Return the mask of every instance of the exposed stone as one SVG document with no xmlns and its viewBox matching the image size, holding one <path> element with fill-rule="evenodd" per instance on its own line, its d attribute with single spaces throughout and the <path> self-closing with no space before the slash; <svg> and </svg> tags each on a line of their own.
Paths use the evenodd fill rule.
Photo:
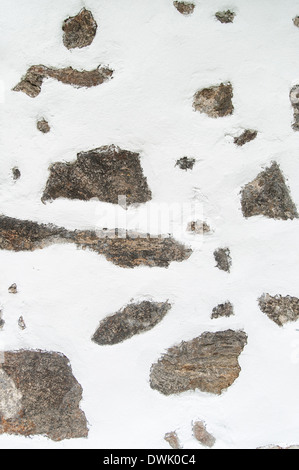
<svg viewBox="0 0 299 470">
<path fill-rule="evenodd" d="M 214 251 L 214 257 L 217 264 L 216 265 L 219 269 L 228 272 L 230 272 L 231 264 L 232 266 L 232 261 L 229 248 L 220 248 Z"/>
<path fill-rule="evenodd" d="M 86 230 L 82 231 L 77 230 L 71 231 L 49 224 L 41 224 L 34 222 L 12 218 L 4 216 L 0 216 L 0 249 L 19 251 L 31 251 L 44 248 L 52 244 L 59 243 L 74 243 L 78 247 L 85 249 L 87 248 L 105 256 L 107 260 L 121 267 L 132 268 L 142 265 L 151 267 L 153 266 L 168 267 L 171 261 L 182 261 L 188 258 L 193 251 L 171 237 L 155 236 L 152 235 L 126 231 L 120 238 L 114 230 L 109 231 L 105 230 L 91 231 Z"/>
<path fill-rule="evenodd" d="M 290 98 L 291 104 L 293 108 L 293 113 L 294 121 L 292 125 L 293 130 L 298 131 L 299 129 L 299 85 L 294 85 L 296 86 L 293 86 L 290 92 Z"/>
<path fill-rule="evenodd" d="M 151 387 L 166 395 L 184 392 L 185 391 L 198 389 L 204 392 L 219 394 L 233 383 L 239 375 L 241 369 L 238 362 L 238 357 L 247 343 L 247 335 L 242 331 L 237 331 L 227 330 L 214 333 L 206 332 L 200 336 L 189 341 L 181 343 L 168 349 L 166 353 L 151 367 L 150 380 Z"/>
<path fill-rule="evenodd" d="M 79 407 L 82 395 L 82 388 L 73 375 L 67 357 L 59 353 L 29 350 L 4 352 L 4 362 L 0 363 L 0 398 L 0 433 L 19 434 L 27 436 L 40 434 L 45 435 L 51 439 L 57 441 L 68 438 L 86 437 L 88 433 L 87 425 L 85 416 Z"/>
<path fill-rule="evenodd" d="M 293 22 L 295 26 L 299 27 L 299 16 L 297 16 L 293 18 Z"/>
<path fill-rule="evenodd" d="M 285 447 L 282 447 L 278 445 L 269 445 L 267 446 L 259 447 L 256 449 L 263 449 L 280 450 L 286 450 L 295 449 L 299 449 L 299 445 L 293 445 Z"/>
<path fill-rule="evenodd" d="M 37 128 L 40 132 L 44 133 L 48 133 L 50 131 L 50 127 L 48 122 L 43 118 L 38 121 L 37 122 Z"/>
<path fill-rule="evenodd" d="M 238 146 L 242 146 L 247 143 L 251 141 L 256 138 L 257 134 L 257 131 L 253 130 L 247 129 L 239 136 L 234 138 L 234 143 Z"/>
<path fill-rule="evenodd" d="M 298 218 L 298 215 L 296 207 L 292 200 L 283 175 L 278 164 L 275 161 L 271 166 L 260 173 L 257 176 L 253 181 L 245 185 L 241 192 L 241 204 L 243 215 L 246 217 L 261 215 L 271 218 L 284 220 Z"/>
<path fill-rule="evenodd" d="M 17 291 L 17 286 L 14 282 L 8 289 L 8 292 L 14 294 L 15 294 L 19 291 Z"/>
<path fill-rule="evenodd" d="M 156 302 L 144 301 L 142 302 L 128 305 L 123 309 L 112 315 L 105 318 L 101 321 L 99 326 L 92 338 L 94 342 L 100 345 L 111 345 L 119 343 L 136 335 L 150 330 L 162 320 L 171 307 L 171 305 L 167 302 Z"/>
<path fill-rule="evenodd" d="M 14 167 L 13 169 L 12 167 L 12 172 L 13 178 L 14 180 L 18 180 L 21 176 L 21 174 L 20 170 L 16 167 Z"/>
<path fill-rule="evenodd" d="M 297 321 L 299 318 L 299 300 L 297 297 L 285 296 L 278 295 L 272 296 L 268 293 L 264 293 L 258 300 L 259 306 L 263 313 L 264 313 L 279 326 L 283 326 L 285 323 L 290 322 Z"/>
<path fill-rule="evenodd" d="M 75 16 L 67 18 L 64 22 L 62 28 L 64 32 L 63 37 L 63 42 L 65 46 L 69 49 L 76 48 L 82 48 L 87 46 L 91 44 L 96 34 L 97 28 L 97 24 L 94 19 L 92 13 L 84 8 Z"/>
<path fill-rule="evenodd" d="M 181 447 L 178 437 L 176 432 L 168 432 L 170 433 L 166 433 L 164 437 L 165 441 L 167 441 L 172 448 L 175 449 L 180 449 Z"/>
<path fill-rule="evenodd" d="M 180 169 L 185 170 L 190 169 L 192 170 L 196 160 L 193 158 L 191 158 L 186 156 L 177 160 L 176 165 L 174 166 L 179 166 Z"/>
<path fill-rule="evenodd" d="M 234 21 L 235 13 L 229 10 L 225 11 L 217 11 L 215 15 L 216 19 L 222 23 L 231 23 Z"/>
<path fill-rule="evenodd" d="M 187 2 L 178 1 L 174 1 L 173 3 L 176 8 L 181 14 L 185 15 L 189 15 L 193 13 L 195 6 L 193 3 Z"/>
<path fill-rule="evenodd" d="M 234 109 L 232 102 L 233 93 L 233 89 L 230 83 L 222 83 L 217 86 L 213 86 L 209 88 L 205 88 L 196 92 L 194 96 L 193 105 L 194 110 L 203 113 L 207 114 L 210 118 L 217 118 L 227 116 L 232 114 Z"/>
<path fill-rule="evenodd" d="M 213 435 L 209 433 L 206 429 L 205 423 L 201 421 L 197 421 L 193 423 L 193 433 L 195 438 L 203 445 L 207 447 L 211 447 L 215 444 L 216 440 Z"/>
<path fill-rule="evenodd" d="M 2 317 L 2 312 L 0 309 L 0 331 L 2 329 L 5 323 L 5 322 Z"/>
<path fill-rule="evenodd" d="M 22 330 L 26 329 L 26 325 L 22 316 L 20 316 L 18 320 L 18 325 L 21 330 Z"/>
<path fill-rule="evenodd" d="M 188 223 L 187 228 L 188 231 L 191 232 L 195 234 L 202 234 L 210 232 L 211 230 L 209 226 L 206 222 L 199 220 L 195 220 L 197 221 L 192 221 Z"/>
<path fill-rule="evenodd" d="M 51 165 L 50 170 L 50 174 L 42 197 L 42 201 L 52 200 L 60 197 L 72 199 L 90 200 L 92 198 L 97 198 L 102 201 L 117 204 L 119 201 L 119 196 L 126 196 L 126 205 L 140 203 L 144 203 L 151 199 L 151 192 L 147 183 L 147 179 L 143 176 L 143 172 L 140 163 L 139 154 L 121 149 L 113 145 L 110 145 L 77 154 L 77 159 L 70 163 L 57 162 Z"/>
<path fill-rule="evenodd" d="M 232 315 L 234 315 L 233 304 L 232 306 L 231 302 L 227 301 L 226 303 L 220 304 L 213 308 L 211 316 L 212 319 L 216 319 L 220 317 L 228 317 Z"/>
<path fill-rule="evenodd" d="M 34 97 L 38 96 L 41 91 L 41 87 L 44 79 L 49 78 L 55 79 L 65 84 L 71 85 L 77 88 L 86 87 L 91 87 L 99 85 L 108 80 L 112 77 L 113 71 L 107 67 L 103 66 L 100 66 L 93 70 L 89 71 L 79 71 L 70 67 L 59 69 L 52 67 L 47 67 L 43 65 L 33 65 L 28 70 L 22 79 L 13 89 L 13 91 L 21 91 L 34 98 Z"/>
</svg>

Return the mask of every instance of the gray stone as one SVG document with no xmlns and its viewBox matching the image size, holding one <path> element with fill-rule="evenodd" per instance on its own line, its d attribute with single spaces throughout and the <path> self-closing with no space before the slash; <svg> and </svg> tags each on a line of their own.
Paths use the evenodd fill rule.
<svg viewBox="0 0 299 470">
<path fill-rule="evenodd" d="M 297 297 L 285 296 L 278 295 L 272 296 L 268 293 L 264 293 L 258 300 L 259 306 L 263 313 L 264 313 L 273 321 L 278 325 L 282 327 L 285 323 L 299 320 L 299 300 Z"/>
<path fill-rule="evenodd" d="M 221 83 L 220 85 L 214 86 L 197 91 L 194 96 L 193 105 L 194 110 L 203 113 L 207 114 L 210 118 L 217 118 L 227 116 L 232 114 L 234 109 L 232 102 L 233 93 L 233 89 L 231 83 Z"/>
<path fill-rule="evenodd" d="M 230 272 L 230 269 L 232 265 L 232 261 L 229 248 L 220 248 L 214 251 L 214 256 L 216 263 L 216 267 L 223 271 Z"/>
<path fill-rule="evenodd" d="M 271 166 L 260 173 L 257 176 L 254 180 L 244 186 L 241 192 L 241 206 L 244 217 L 250 217 L 258 215 L 262 215 L 269 218 L 284 220 L 298 218 L 298 215 L 296 207 L 292 200 L 283 175 L 278 164 L 274 161 Z"/>
<path fill-rule="evenodd" d="M 59 441 L 63 439 L 87 437 L 88 432 L 86 419 L 84 414 L 79 407 L 82 396 L 82 388 L 73 375 L 68 359 L 61 353 L 29 350 L 4 352 L 4 362 L 0 363 L 0 433 L 17 434 L 28 436 L 40 434 L 46 436 L 55 441 Z"/>
<path fill-rule="evenodd" d="M 228 317 L 234 315 L 233 304 L 232 306 L 231 302 L 227 301 L 226 303 L 220 304 L 213 308 L 211 316 L 212 319 L 216 319 L 220 317 Z"/>
<path fill-rule="evenodd" d="M 181 343 L 168 349 L 166 353 L 151 367 L 150 378 L 150 386 L 165 395 L 180 393 L 185 391 L 198 389 L 204 392 L 219 394 L 233 383 L 239 375 L 241 369 L 238 362 L 238 358 L 244 347 L 247 343 L 247 336 L 245 332 L 241 331 L 226 330 L 214 333 L 206 332 L 200 336 L 189 341 Z"/>
<path fill-rule="evenodd" d="M 159 302 L 142 301 L 144 302 L 130 304 L 116 313 L 103 319 L 92 338 L 94 342 L 100 345 L 111 345 L 119 343 L 136 335 L 150 330 L 162 320 L 171 307 L 171 305 L 167 302 Z"/>
<path fill-rule="evenodd" d="M 213 435 L 208 432 L 206 428 L 205 423 L 202 421 L 197 421 L 193 423 L 193 433 L 195 438 L 203 445 L 207 447 L 213 447 L 216 441 L 216 440 Z"/>
<path fill-rule="evenodd" d="M 21 173 L 19 169 L 17 167 L 13 167 L 15 168 L 12 168 L 12 172 L 13 178 L 15 181 L 19 179 L 21 177 Z"/>
<path fill-rule="evenodd" d="M 87 46 L 91 44 L 96 34 L 97 28 L 97 24 L 94 19 L 92 13 L 84 8 L 75 16 L 67 18 L 64 22 L 62 27 L 63 33 L 63 42 L 65 46 L 69 49 L 78 48 L 82 48 Z"/>
<path fill-rule="evenodd" d="M 238 146 L 242 146 L 247 143 L 255 139 L 257 135 L 257 131 L 248 129 L 245 129 L 242 134 L 237 137 L 234 138 L 234 143 Z"/>
<path fill-rule="evenodd" d="M 290 91 L 290 98 L 291 104 L 293 108 L 293 113 L 294 121 L 292 125 L 292 127 L 294 131 L 298 131 L 299 129 L 299 85 L 294 85 Z"/>
<path fill-rule="evenodd" d="M 181 14 L 185 15 L 189 15 L 193 13 L 195 6 L 193 3 L 181 1 L 174 1 L 173 3 L 176 8 Z"/>
<path fill-rule="evenodd" d="M 225 10 L 227 11 L 217 11 L 215 15 L 216 19 L 222 23 L 231 23 L 234 21 L 235 13 L 229 10 Z"/>
<path fill-rule="evenodd" d="M 8 289 L 8 292 L 14 294 L 16 294 L 18 292 L 17 287 L 17 286 L 14 282 Z"/>
<path fill-rule="evenodd" d="M 296 27 L 299 27 L 299 16 L 297 16 L 293 18 L 293 22 Z"/>
<path fill-rule="evenodd" d="M 174 166 L 179 166 L 180 169 L 185 170 L 191 169 L 192 170 L 195 163 L 195 160 L 196 159 L 185 156 L 177 160 L 176 165 Z"/>
<path fill-rule="evenodd" d="M 48 122 L 43 118 L 37 121 L 37 128 L 40 132 L 44 133 L 48 133 L 50 131 L 50 127 Z"/>
<path fill-rule="evenodd" d="M 22 330 L 26 329 L 26 325 L 22 316 L 20 316 L 18 320 L 18 325 L 21 330 Z"/>
</svg>

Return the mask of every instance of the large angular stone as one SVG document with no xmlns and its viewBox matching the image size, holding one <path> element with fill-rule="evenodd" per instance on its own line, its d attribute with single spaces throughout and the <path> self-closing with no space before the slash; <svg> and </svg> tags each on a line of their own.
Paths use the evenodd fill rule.
<svg viewBox="0 0 299 470">
<path fill-rule="evenodd" d="M 193 105 L 194 110 L 203 113 L 207 114 L 210 118 L 217 118 L 227 116 L 232 114 L 234 109 L 232 102 L 233 93 L 233 89 L 231 83 L 221 83 L 220 85 L 214 86 L 197 91 L 194 96 Z"/>
<path fill-rule="evenodd" d="M 168 267 L 171 261 L 183 261 L 191 256 L 192 250 L 170 237 L 157 236 L 155 237 L 145 234 L 127 231 L 119 236 L 114 230 L 82 231 L 77 230 L 72 231 L 49 224 L 40 224 L 35 222 L 17 219 L 4 216 L 0 216 L 0 249 L 16 251 L 31 251 L 44 248 L 52 244 L 59 243 L 74 243 L 78 247 L 85 249 L 87 248 L 105 256 L 107 260 L 121 267 L 128 268 L 133 268 L 137 266 L 143 265 L 151 267 L 155 266 Z"/>
<path fill-rule="evenodd" d="M 64 32 L 63 37 L 63 42 L 65 46 L 69 49 L 76 48 L 82 48 L 87 46 L 91 44 L 96 34 L 97 28 L 97 24 L 94 19 L 92 13 L 84 8 L 75 16 L 67 18 L 64 22 L 62 28 Z"/>
<path fill-rule="evenodd" d="M 40 434 L 45 435 L 51 439 L 57 441 L 68 438 L 75 438 L 86 437 L 88 433 L 86 418 L 79 406 L 82 396 L 82 388 L 73 375 L 67 357 L 59 353 L 29 350 L 4 352 L 4 362 L 0 362 L 0 433 L 17 434 L 28 436 Z"/>
<path fill-rule="evenodd" d="M 144 301 L 139 303 L 133 303 L 128 305 L 123 309 L 114 314 L 103 319 L 92 338 L 94 342 L 100 345 L 111 345 L 119 343 L 136 335 L 147 331 L 151 329 L 161 321 L 172 306 L 167 302 L 158 302 Z"/>
<path fill-rule="evenodd" d="M 258 300 L 259 306 L 263 313 L 264 313 L 273 321 L 278 325 L 282 327 L 285 323 L 299 320 L 299 300 L 297 297 L 285 296 L 278 295 L 272 296 L 268 293 L 264 293 Z"/>
<path fill-rule="evenodd" d="M 283 175 L 278 164 L 274 161 L 271 166 L 258 174 L 254 180 L 244 186 L 241 192 L 241 206 L 244 217 L 250 217 L 258 215 L 262 215 L 269 218 L 284 220 L 298 218 L 298 215 L 296 207 L 292 200 Z"/>
<path fill-rule="evenodd" d="M 33 65 L 28 70 L 25 75 L 17 85 L 13 89 L 13 91 L 21 91 L 34 98 L 39 95 L 44 79 L 51 78 L 55 79 L 65 84 L 71 85 L 77 88 L 98 86 L 112 77 L 113 71 L 107 67 L 103 66 L 100 66 L 93 70 L 89 71 L 84 70 L 80 71 L 74 69 L 70 67 L 59 69 L 52 67 L 47 67 L 43 65 Z"/>
<path fill-rule="evenodd" d="M 42 201 L 52 200 L 60 197 L 63 198 L 89 200 L 92 198 L 97 198 L 102 201 L 117 204 L 120 196 L 126 196 L 126 205 L 137 203 L 144 203 L 151 199 L 151 192 L 148 186 L 147 181 L 143 174 L 142 168 L 140 164 L 139 154 L 121 149 L 113 145 L 110 145 L 77 154 L 77 158 L 74 162 L 68 163 L 57 162 L 51 165 L 50 170 L 50 174 L 42 197 Z"/>
<path fill-rule="evenodd" d="M 181 343 L 168 349 L 166 353 L 152 366 L 150 374 L 150 383 L 151 387 L 166 395 L 184 392 L 185 391 L 198 389 L 204 392 L 219 394 L 233 383 L 239 375 L 241 369 L 238 362 L 238 358 L 244 347 L 247 343 L 247 336 L 245 332 L 241 331 L 226 330 L 214 333 L 206 332 L 200 336 L 189 341 Z"/>
</svg>

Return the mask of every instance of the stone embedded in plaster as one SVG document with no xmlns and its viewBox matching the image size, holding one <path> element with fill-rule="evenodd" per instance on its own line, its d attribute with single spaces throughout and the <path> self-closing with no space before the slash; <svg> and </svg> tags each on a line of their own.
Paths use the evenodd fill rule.
<svg viewBox="0 0 299 470">
<path fill-rule="evenodd" d="M 196 221 L 192 221 L 188 223 L 187 227 L 187 231 L 198 235 L 204 234 L 210 232 L 211 230 L 209 226 L 205 221 L 197 220 Z"/>
<path fill-rule="evenodd" d="M 15 167 L 13 168 L 12 169 L 12 176 L 15 181 L 19 179 L 21 177 L 21 173 L 19 169 L 20 168 Z"/>
<path fill-rule="evenodd" d="M 235 15 L 235 12 L 229 11 L 231 10 L 227 10 L 225 11 L 219 11 L 215 13 L 215 15 L 216 19 L 222 23 L 233 23 Z"/>
<path fill-rule="evenodd" d="M 234 143 L 238 146 L 242 146 L 247 143 L 255 139 L 257 135 L 257 131 L 255 130 L 253 130 L 247 129 L 243 131 L 242 134 L 234 138 Z"/>
<path fill-rule="evenodd" d="M 129 231 L 122 232 L 119 237 L 117 231 L 113 230 L 99 230 L 95 231 L 83 230 L 78 230 L 72 231 L 50 224 L 40 224 L 36 222 L 21 220 L 4 216 L 0 216 L 0 249 L 16 251 L 32 251 L 36 249 L 41 249 L 53 244 L 60 243 L 74 243 L 78 248 L 85 249 L 89 249 L 97 253 L 105 256 L 107 260 L 123 268 L 132 268 L 143 265 L 151 267 L 155 266 L 164 267 L 168 267 L 171 261 L 183 261 L 190 257 L 192 250 L 171 237 L 156 236 Z"/>
<path fill-rule="evenodd" d="M 100 345 L 111 345 L 119 343 L 136 335 L 150 330 L 162 320 L 171 307 L 171 305 L 167 302 L 160 302 L 143 301 L 143 302 L 130 304 L 116 313 L 103 319 L 92 338 L 94 342 Z"/>
<path fill-rule="evenodd" d="M 216 441 L 216 440 L 213 435 L 208 432 L 206 428 L 205 423 L 202 421 L 197 421 L 193 423 L 193 434 L 196 439 L 203 445 L 207 447 L 213 447 Z"/>
<path fill-rule="evenodd" d="M 5 323 L 5 322 L 2 317 L 3 313 L 2 314 L 2 310 L 0 310 L 0 330 L 2 329 Z"/>
<path fill-rule="evenodd" d="M 278 164 L 274 161 L 271 166 L 258 174 L 254 180 L 244 186 L 241 192 L 241 206 L 244 217 L 250 217 L 258 215 L 262 215 L 269 218 L 284 220 L 298 218 L 298 215 L 296 207 L 292 200 L 283 175 Z"/>
<path fill-rule="evenodd" d="M 63 42 L 66 48 L 70 49 L 77 48 L 82 48 L 87 46 L 91 44 L 96 34 L 97 28 L 97 24 L 94 19 L 92 13 L 84 8 L 75 16 L 67 18 L 63 23 L 62 27 L 63 33 Z"/>
<path fill-rule="evenodd" d="M 226 330 L 214 333 L 206 332 L 198 337 L 186 342 L 182 342 L 178 345 L 169 348 L 166 352 L 156 363 L 152 365 L 150 373 L 150 386 L 165 395 L 180 393 L 185 391 L 198 389 L 204 392 L 219 394 L 233 384 L 233 383 L 239 375 L 241 369 L 238 362 L 238 358 L 244 347 L 247 343 L 247 336 L 245 332 L 241 331 Z"/>
<path fill-rule="evenodd" d="M 165 433 L 164 440 L 168 442 L 170 446 L 174 449 L 180 449 L 181 447 L 179 439 L 177 433 L 174 431 Z"/>
<path fill-rule="evenodd" d="M 232 265 L 232 261 L 229 248 L 220 248 L 214 251 L 214 256 L 216 263 L 216 267 L 223 271 L 230 272 L 230 269 Z"/>
<path fill-rule="evenodd" d="M 193 3 L 181 1 L 174 1 L 173 4 L 178 11 L 182 14 L 185 15 L 189 15 L 193 13 L 195 6 Z"/>
<path fill-rule="evenodd" d="M 185 156 L 177 160 L 175 166 L 179 166 L 180 169 L 184 170 L 188 170 L 188 169 L 192 170 L 196 160 L 193 158 Z"/>
<path fill-rule="evenodd" d="M 227 302 L 220 304 L 213 308 L 211 316 L 212 319 L 216 319 L 220 317 L 228 317 L 234 315 L 234 311 L 233 306 L 231 302 L 227 301 Z"/>
<path fill-rule="evenodd" d="M 258 303 L 261 310 L 264 313 L 273 321 L 279 326 L 283 326 L 285 323 L 297 321 L 299 318 L 299 300 L 297 297 L 285 296 L 278 295 L 272 296 L 268 293 L 264 293 L 258 300 Z"/>
<path fill-rule="evenodd" d="M 113 145 L 110 145 L 83 152 L 78 153 L 75 161 L 66 163 L 62 162 L 56 162 L 49 167 L 50 173 L 42 198 L 43 202 L 60 198 L 87 200 L 96 198 L 101 201 L 115 204 L 119 204 L 119 197 L 126 197 L 126 205 L 144 203 L 148 201 L 153 197 L 149 188 L 140 163 L 140 157 L 138 153 L 125 150 Z"/>
<path fill-rule="evenodd" d="M 14 283 L 8 288 L 8 292 L 14 294 L 16 294 L 18 292 L 16 283 Z"/>
<path fill-rule="evenodd" d="M 26 325 L 24 321 L 23 316 L 20 316 L 18 320 L 18 325 L 21 330 L 22 330 L 26 329 Z"/>
<path fill-rule="evenodd" d="M 289 96 L 293 110 L 293 114 L 294 120 L 292 127 L 294 131 L 298 131 L 299 129 L 299 85 L 296 85 L 291 88 Z"/>
<path fill-rule="evenodd" d="M 43 133 L 48 133 L 50 131 L 50 127 L 48 122 L 43 118 L 39 120 L 38 120 L 36 125 L 38 130 Z"/>
<path fill-rule="evenodd" d="M 59 69 L 42 65 L 33 65 L 28 70 L 22 79 L 13 89 L 13 91 L 21 91 L 34 98 L 39 95 L 44 79 L 51 78 L 55 79 L 65 84 L 71 85 L 77 88 L 97 86 L 112 78 L 113 71 L 107 67 L 103 66 L 99 66 L 95 69 L 90 71 L 85 70 L 81 71 L 76 70 L 71 67 L 63 68 Z"/>
<path fill-rule="evenodd" d="M 82 388 L 73 375 L 68 358 L 60 353 L 30 350 L 4 352 L 4 362 L 0 362 L 0 433 L 17 434 L 28 436 L 37 435 L 45 435 L 56 442 L 63 439 L 87 437 L 88 431 L 86 419 L 84 414 L 79 407 L 82 396 Z"/>
<path fill-rule="evenodd" d="M 217 118 L 227 116 L 232 114 L 234 109 L 232 102 L 233 93 L 233 89 L 231 83 L 221 83 L 220 85 L 214 86 L 207 88 L 202 89 L 196 92 L 194 96 L 193 102 L 193 106 L 194 110 L 203 113 L 207 114 L 210 118 Z"/>
<path fill-rule="evenodd" d="M 296 27 L 299 27 L 299 16 L 297 16 L 293 18 L 293 22 Z"/>
</svg>

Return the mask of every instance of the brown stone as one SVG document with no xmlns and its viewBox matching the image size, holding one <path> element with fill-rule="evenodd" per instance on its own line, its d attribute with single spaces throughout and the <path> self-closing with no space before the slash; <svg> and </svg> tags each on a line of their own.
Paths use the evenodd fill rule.
<svg viewBox="0 0 299 470">
<path fill-rule="evenodd" d="M 167 302 L 159 302 L 142 301 L 144 302 L 130 304 L 116 313 L 103 319 L 92 338 L 94 342 L 100 345 L 111 345 L 119 343 L 136 335 L 150 330 L 162 320 L 171 307 L 171 305 Z"/>
<path fill-rule="evenodd" d="M 216 440 L 213 435 L 209 433 L 206 429 L 205 423 L 201 421 L 197 421 L 193 423 L 193 433 L 195 438 L 203 445 L 211 448 L 215 444 Z"/>
<path fill-rule="evenodd" d="M 243 215 L 246 217 L 261 215 L 271 218 L 284 220 L 298 218 L 298 215 L 296 207 L 292 200 L 283 175 L 278 164 L 274 161 L 271 166 L 260 173 L 257 176 L 253 181 L 245 185 L 241 192 L 241 204 Z"/>
<path fill-rule="evenodd" d="M 84 8 L 75 16 L 67 18 L 64 22 L 62 28 L 64 32 L 63 37 L 63 42 L 65 46 L 69 49 L 76 48 L 82 48 L 87 46 L 91 44 L 96 34 L 97 28 L 97 24 L 94 19 L 92 13 Z"/>
<path fill-rule="evenodd" d="M 238 362 L 238 358 L 244 347 L 247 343 L 247 335 L 242 331 L 225 330 L 214 333 L 206 332 L 200 336 L 189 341 L 181 343 L 168 349 L 166 353 L 156 363 L 152 365 L 150 375 L 150 384 L 152 388 L 157 390 L 165 395 L 180 393 L 185 391 L 198 389 L 204 392 L 219 394 L 233 383 L 239 375 L 241 369 Z"/>
<path fill-rule="evenodd" d="M 42 65 L 33 65 L 28 70 L 26 74 L 18 84 L 13 89 L 13 91 L 21 91 L 34 98 L 39 95 L 44 79 L 49 78 L 55 79 L 65 84 L 71 85 L 77 88 L 86 87 L 91 87 L 99 85 L 113 77 L 113 71 L 105 66 L 100 66 L 93 70 L 89 71 L 79 71 L 70 67 L 59 69 Z"/>
<path fill-rule="evenodd" d="M 229 248 L 220 248 L 214 251 L 214 256 L 216 263 L 216 267 L 217 267 L 221 270 L 228 272 L 230 272 L 231 264 L 232 266 L 232 261 Z"/>
<path fill-rule="evenodd" d="M 234 138 L 234 143 L 238 146 L 242 146 L 247 143 L 255 139 L 257 135 L 257 131 L 248 129 L 247 129 L 239 136 Z"/>
<path fill-rule="evenodd" d="M 216 19 L 222 23 L 231 23 L 234 21 L 235 13 L 229 10 L 225 11 L 217 11 L 215 15 Z"/>
<path fill-rule="evenodd" d="M 37 122 L 37 128 L 40 132 L 44 133 L 48 133 L 50 131 L 50 127 L 47 121 L 43 118 L 38 121 Z"/>
<path fill-rule="evenodd" d="M 181 447 L 178 437 L 176 432 L 168 432 L 170 433 L 166 433 L 164 437 L 165 441 L 167 441 L 172 448 L 175 449 L 180 449 Z"/>
<path fill-rule="evenodd" d="M 297 297 L 285 296 L 278 295 L 272 296 L 268 293 L 264 293 L 258 300 L 259 306 L 263 313 L 264 313 L 279 326 L 283 326 L 285 323 L 290 322 L 297 321 L 299 318 L 299 300 Z"/>
<path fill-rule="evenodd" d="M 181 14 L 185 15 L 189 15 L 193 13 L 195 6 L 193 3 L 187 2 L 178 1 L 174 1 L 173 3 L 176 8 Z"/>
<path fill-rule="evenodd" d="M 119 201 L 119 196 L 126 196 L 126 205 L 140 203 L 144 203 L 150 200 L 152 196 L 140 164 L 139 154 L 121 149 L 113 145 L 110 145 L 77 154 L 77 158 L 74 162 L 68 163 L 57 162 L 51 165 L 50 170 L 50 174 L 42 198 L 43 202 L 61 197 L 71 199 L 89 200 L 92 198 L 97 198 L 102 201 L 117 204 Z"/>
<path fill-rule="evenodd" d="M 0 362 L 0 433 L 19 434 L 27 436 L 40 434 L 46 436 L 55 441 L 70 438 L 77 438 L 86 437 L 88 433 L 86 418 L 79 406 L 82 396 L 82 388 L 73 375 L 68 359 L 61 353 L 30 350 L 4 352 L 4 362 Z"/>
<path fill-rule="evenodd" d="M 196 234 L 202 234 L 210 232 L 211 230 L 209 226 L 206 222 L 198 220 L 194 221 L 192 221 L 188 223 L 187 228 L 188 231 L 193 233 Z"/>
<path fill-rule="evenodd" d="M 232 306 L 231 302 L 227 301 L 226 303 L 220 304 L 213 308 L 211 316 L 212 319 L 216 319 L 220 317 L 228 317 L 234 315 L 233 304 Z"/>
<path fill-rule="evenodd" d="M 233 89 L 230 83 L 226 84 L 222 83 L 217 86 L 213 86 L 209 88 L 205 88 L 196 92 L 194 96 L 193 105 L 194 110 L 203 113 L 207 114 L 210 118 L 217 118 L 227 116 L 232 114 L 234 109 L 232 102 L 233 93 Z"/>
<path fill-rule="evenodd" d="M 142 265 L 151 267 L 155 266 L 166 267 L 173 261 L 182 261 L 188 258 L 193 251 L 170 237 L 156 236 L 128 231 L 118 237 L 117 232 L 104 230 L 92 231 L 85 230 L 81 231 L 77 230 L 71 231 L 49 224 L 41 224 L 34 222 L 12 218 L 4 216 L 0 216 L 0 249 L 19 251 L 31 251 L 44 248 L 52 244 L 59 243 L 74 243 L 78 247 L 85 249 L 87 248 L 105 256 L 107 260 L 121 267 L 132 268 Z"/>
</svg>

